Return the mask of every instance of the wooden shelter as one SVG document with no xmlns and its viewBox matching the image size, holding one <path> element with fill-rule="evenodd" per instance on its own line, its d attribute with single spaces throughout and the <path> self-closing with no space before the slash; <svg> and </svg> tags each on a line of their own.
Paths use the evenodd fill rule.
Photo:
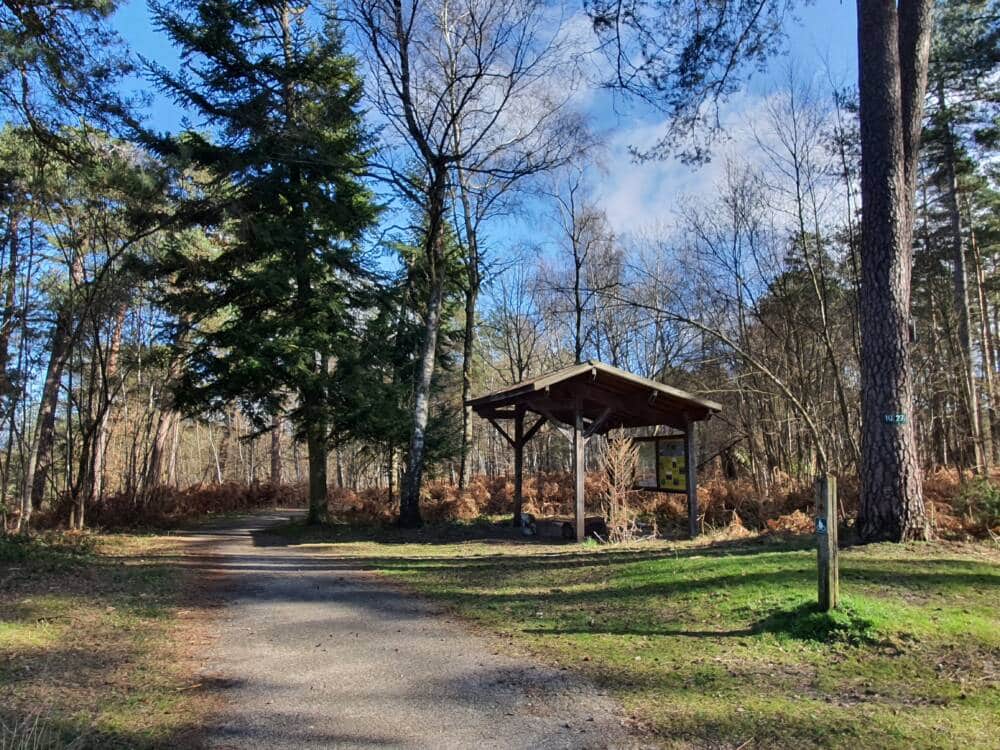
<svg viewBox="0 0 1000 750">
<path fill-rule="evenodd" d="M 612 429 L 666 426 L 680 430 L 684 436 L 687 479 L 686 484 L 690 536 L 696 537 L 698 512 L 696 488 L 695 425 L 722 410 L 718 403 L 693 396 L 683 391 L 596 361 L 588 361 L 557 370 L 468 401 L 468 405 L 480 416 L 490 422 L 514 449 L 514 518 L 516 524 L 521 516 L 523 479 L 523 448 L 547 420 L 558 428 L 572 442 L 575 485 L 575 530 L 577 541 L 583 541 L 585 528 L 584 451 L 588 439 Z M 512 422 L 513 430 L 507 430 L 500 424 L 505 421 Z"/>
</svg>

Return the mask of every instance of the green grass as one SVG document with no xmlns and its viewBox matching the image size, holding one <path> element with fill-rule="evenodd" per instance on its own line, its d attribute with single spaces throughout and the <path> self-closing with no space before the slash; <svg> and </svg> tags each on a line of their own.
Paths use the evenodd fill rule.
<svg viewBox="0 0 1000 750">
<path fill-rule="evenodd" d="M 192 632 L 177 617 L 186 597 L 186 572 L 157 557 L 167 543 L 154 537 L 51 534 L 29 538 L 0 538 L 0 726 L 13 737 L 16 727 L 35 729 L 46 737 L 46 747 L 75 742 L 74 747 L 113 748 L 178 747 L 193 730 L 203 698 L 184 689 L 189 683 L 184 652 Z"/>
<path fill-rule="evenodd" d="M 631 718 L 666 747 L 827 748 L 996 748 L 1000 742 L 1000 554 L 986 546 L 922 544 L 880 545 L 844 550 L 841 557 L 842 608 L 830 614 L 816 611 L 815 553 L 806 542 L 746 542 L 704 546 L 657 543 L 626 549 L 524 544 L 514 540 L 454 542 L 463 531 L 392 532 L 389 543 L 375 541 L 375 534 L 341 527 L 321 533 L 291 527 L 282 532 L 291 543 L 312 544 L 328 554 L 351 557 L 433 599 L 529 655 L 576 670 L 617 694 Z"/>
</svg>

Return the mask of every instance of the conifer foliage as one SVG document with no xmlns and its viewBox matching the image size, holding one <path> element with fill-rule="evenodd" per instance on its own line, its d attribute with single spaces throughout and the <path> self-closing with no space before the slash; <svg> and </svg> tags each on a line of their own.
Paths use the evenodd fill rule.
<svg viewBox="0 0 1000 750">
<path fill-rule="evenodd" d="M 209 175 L 205 190 L 186 198 L 218 236 L 213 254 L 199 256 L 180 243 L 168 255 L 163 271 L 175 280 L 168 301 L 193 330 L 184 373 L 177 389 L 178 405 L 194 413 L 236 401 L 263 429 L 274 415 L 285 414 L 309 449 L 310 521 L 317 522 L 325 515 L 326 461 L 330 432 L 329 383 L 339 350 L 352 336 L 355 312 L 367 278 L 358 241 L 379 213 L 362 177 L 370 141 L 359 110 L 361 84 L 353 58 L 344 53 L 336 22 L 294 3 L 256 0 L 202 0 L 153 5 L 158 23 L 182 52 L 184 64 L 179 74 L 155 67 L 161 89 L 201 116 L 208 133 L 191 129 L 174 139 L 159 142 L 159 150 Z"/>
</svg>

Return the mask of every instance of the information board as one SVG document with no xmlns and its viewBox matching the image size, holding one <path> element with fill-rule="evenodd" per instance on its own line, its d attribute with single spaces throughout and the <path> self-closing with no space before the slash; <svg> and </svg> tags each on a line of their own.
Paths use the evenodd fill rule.
<svg viewBox="0 0 1000 750">
<path fill-rule="evenodd" d="M 636 481 L 637 489 L 671 492 L 687 492 L 687 463 L 685 435 L 635 438 L 639 453 Z"/>
</svg>

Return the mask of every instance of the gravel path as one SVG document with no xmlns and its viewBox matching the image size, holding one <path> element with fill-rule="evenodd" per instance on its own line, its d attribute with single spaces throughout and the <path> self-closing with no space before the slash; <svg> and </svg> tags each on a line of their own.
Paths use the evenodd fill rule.
<svg viewBox="0 0 1000 750">
<path fill-rule="evenodd" d="M 223 602 L 216 641 L 206 656 L 201 682 L 218 687 L 224 708 L 206 729 L 205 744 L 214 748 L 589 748 L 628 748 L 636 746 L 621 725 L 614 700 L 567 672 L 498 654 L 495 645 L 445 617 L 427 602 L 400 592 L 349 560 L 325 557 L 291 546 L 269 545 L 259 530 L 288 518 L 288 514 L 250 517 L 184 535 L 189 546 L 189 561 L 216 578 Z"/>
</svg>

